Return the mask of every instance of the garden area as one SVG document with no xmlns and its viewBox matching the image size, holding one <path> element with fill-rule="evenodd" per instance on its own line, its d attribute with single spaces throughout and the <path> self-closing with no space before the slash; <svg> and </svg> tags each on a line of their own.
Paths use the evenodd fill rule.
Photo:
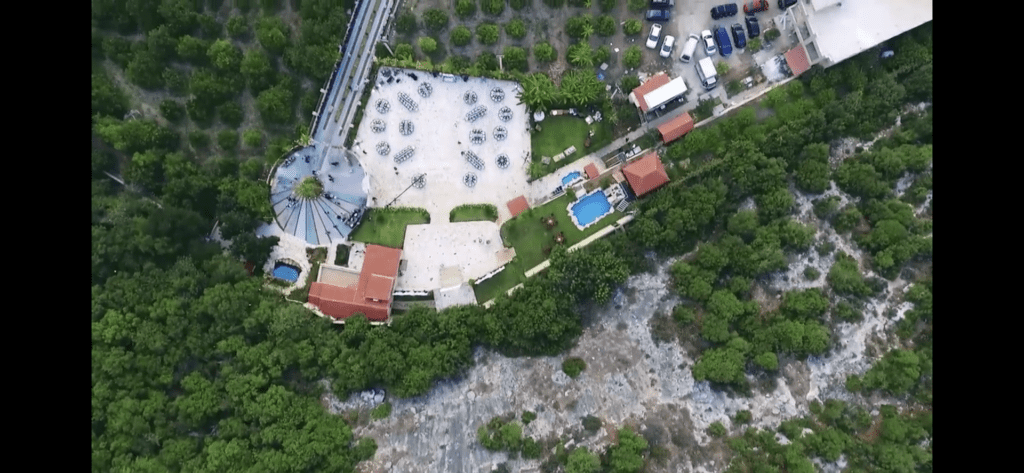
<svg viewBox="0 0 1024 473">
<path fill-rule="evenodd" d="M 288 298 L 295 301 L 308 302 L 308 294 L 312 283 L 317 279 L 320 265 L 326 261 L 328 251 L 327 248 L 320 247 L 318 248 L 307 248 L 306 252 L 308 261 L 312 264 L 311 269 L 306 276 L 304 285 L 293 290 L 289 293 Z"/>
<path fill-rule="evenodd" d="M 542 130 L 532 132 L 531 139 L 532 162 L 530 170 L 531 178 L 538 178 L 548 174 L 567 164 L 588 154 L 592 151 L 605 146 L 613 140 L 613 125 L 607 121 L 596 122 L 588 125 L 583 119 L 572 116 L 549 116 L 536 125 Z M 550 158 L 562 152 L 573 145 L 577 151 L 559 162 L 552 161 L 545 165 L 541 161 L 542 157 L 546 156 Z M 588 135 L 591 131 L 595 132 L 593 136 Z"/>
<path fill-rule="evenodd" d="M 583 231 L 579 230 L 572 221 L 566 209 L 571 201 L 569 195 L 564 195 L 544 205 L 528 210 L 503 225 L 501 229 L 502 238 L 506 246 L 510 246 L 516 249 L 516 257 L 504 270 L 493 277 L 474 286 L 477 299 L 480 303 L 489 300 L 525 280 L 525 272 L 547 259 L 552 248 L 557 244 L 570 246 L 575 244 L 622 217 L 622 212 L 614 211 Z"/>
<path fill-rule="evenodd" d="M 368 209 L 362 223 L 350 236 L 350 240 L 394 248 L 402 248 L 404 243 L 406 225 L 431 223 L 429 214 L 425 209 L 409 208 L 387 208 L 381 209 L 373 208 Z"/>
<path fill-rule="evenodd" d="M 498 220 L 498 212 L 496 207 L 491 204 L 465 204 L 452 209 L 449 220 L 451 222 L 489 221 L 493 222 Z"/>
</svg>

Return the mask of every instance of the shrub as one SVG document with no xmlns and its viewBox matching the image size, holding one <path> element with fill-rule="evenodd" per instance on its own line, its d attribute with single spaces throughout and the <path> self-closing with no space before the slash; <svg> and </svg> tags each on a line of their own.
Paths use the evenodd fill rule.
<svg viewBox="0 0 1024 473">
<path fill-rule="evenodd" d="M 614 35 L 616 31 L 616 20 L 609 15 L 603 15 L 598 17 L 594 23 L 594 32 L 600 36 L 605 37 Z"/>
<path fill-rule="evenodd" d="M 472 33 L 470 29 L 463 25 L 459 25 L 451 30 L 450 35 L 450 40 L 454 46 L 464 46 L 470 43 L 472 37 Z"/>
<path fill-rule="evenodd" d="M 518 39 L 525 37 L 527 31 L 526 30 L 525 24 L 520 18 L 515 18 L 508 22 L 505 26 L 505 31 L 510 37 Z"/>
<path fill-rule="evenodd" d="M 336 256 L 333 264 L 340 266 L 346 266 L 349 258 L 350 247 L 348 245 L 338 244 L 337 247 Z"/>
<path fill-rule="evenodd" d="M 639 46 L 633 45 L 635 46 L 628 47 L 623 56 L 622 62 L 625 67 L 631 69 L 639 67 L 641 63 L 642 54 L 641 50 Z"/>
<path fill-rule="evenodd" d="M 397 32 L 405 34 L 412 34 L 417 28 L 417 23 L 415 14 L 410 11 L 407 11 L 398 16 L 396 20 L 395 27 Z"/>
<path fill-rule="evenodd" d="M 481 6 L 483 11 L 488 14 L 496 16 L 500 15 L 503 13 L 505 6 L 505 0 L 481 0 Z"/>
<path fill-rule="evenodd" d="M 714 437 L 721 437 L 727 434 L 727 430 L 721 422 L 716 421 L 709 426 L 707 430 L 708 434 Z"/>
<path fill-rule="evenodd" d="M 589 415 L 581 419 L 585 430 L 589 432 L 595 432 L 600 429 L 603 423 L 602 423 L 601 419 L 595 416 Z"/>
<path fill-rule="evenodd" d="M 536 419 L 537 415 L 533 412 L 529 411 L 524 411 L 522 414 L 521 418 L 524 425 L 529 425 L 529 423 Z"/>
<path fill-rule="evenodd" d="M 629 11 L 637 13 L 644 11 L 647 7 L 647 0 L 628 0 L 628 3 L 627 3 Z"/>
<path fill-rule="evenodd" d="M 188 138 L 191 145 L 195 148 L 205 149 L 209 145 L 210 141 L 210 137 L 206 132 L 200 131 L 193 131 L 188 134 Z"/>
<path fill-rule="evenodd" d="M 614 9 L 618 2 L 618 0 L 599 0 L 600 10 L 604 13 L 608 12 Z"/>
<path fill-rule="evenodd" d="M 610 50 L 607 45 L 603 45 L 593 52 L 593 62 L 595 65 L 599 65 L 608 61 L 610 57 Z"/>
<path fill-rule="evenodd" d="M 719 61 L 715 66 L 717 71 L 719 75 L 723 75 L 724 76 L 730 70 L 730 66 L 725 62 L 723 61 Z"/>
<path fill-rule="evenodd" d="M 774 370 L 778 369 L 778 360 L 776 354 L 772 352 L 765 352 L 755 357 L 754 360 L 755 364 L 767 370 Z"/>
<path fill-rule="evenodd" d="M 477 26 L 476 31 L 477 37 L 480 42 L 485 45 L 490 45 L 494 44 L 498 41 L 500 32 L 497 25 L 490 23 L 483 23 Z"/>
<path fill-rule="evenodd" d="M 740 424 L 741 423 L 747 423 L 751 422 L 752 418 L 752 413 L 748 410 L 741 410 L 736 414 L 734 419 L 736 423 Z"/>
<path fill-rule="evenodd" d="M 407 43 L 400 43 L 395 46 L 394 53 L 396 58 L 401 59 L 406 59 L 411 60 L 414 54 L 414 50 L 412 45 Z"/>
<path fill-rule="evenodd" d="M 523 72 L 528 68 L 527 53 L 523 48 L 514 46 L 506 46 L 503 51 L 503 64 L 506 69 Z"/>
<path fill-rule="evenodd" d="M 820 271 L 813 267 L 808 266 L 804 271 L 803 274 L 806 279 L 810 281 L 817 280 L 820 275 Z"/>
<path fill-rule="evenodd" d="M 840 320 L 848 322 L 855 322 L 861 320 L 863 316 L 860 310 L 859 310 L 850 303 L 846 301 L 840 301 L 835 307 L 834 315 Z"/>
<path fill-rule="evenodd" d="M 628 19 L 623 26 L 623 31 L 625 35 L 629 36 L 638 35 L 642 30 L 642 24 L 640 20 L 634 19 Z"/>
<path fill-rule="evenodd" d="M 219 131 L 217 138 L 218 146 L 225 151 L 232 151 L 237 148 L 238 140 L 238 134 L 235 130 L 229 129 Z"/>
<path fill-rule="evenodd" d="M 542 453 L 541 444 L 532 438 L 528 437 L 524 439 L 522 446 L 522 451 L 523 457 L 530 459 L 536 459 L 540 458 Z"/>
<path fill-rule="evenodd" d="M 695 314 L 692 308 L 681 304 L 677 304 L 673 310 L 672 318 L 677 322 L 681 324 L 689 324 L 695 322 Z"/>
<path fill-rule="evenodd" d="M 534 48 L 534 55 L 537 60 L 543 62 L 550 62 L 554 60 L 557 54 L 554 48 L 546 41 L 537 44 Z"/>
<path fill-rule="evenodd" d="M 184 117 L 186 113 L 184 105 L 172 99 L 164 99 L 159 106 L 160 111 L 164 118 L 173 123 L 177 123 Z"/>
<path fill-rule="evenodd" d="M 744 87 L 738 80 L 731 80 L 726 85 L 726 89 L 729 95 L 735 95 L 742 91 Z"/>
<path fill-rule="evenodd" d="M 262 133 L 257 129 L 250 129 L 243 132 L 242 140 L 245 145 L 250 148 L 255 148 L 259 147 L 262 143 L 263 137 Z"/>
<path fill-rule="evenodd" d="M 627 93 L 640 86 L 640 79 L 633 75 L 627 75 L 622 78 L 620 82 L 620 86 L 623 91 Z"/>
<path fill-rule="evenodd" d="M 587 39 L 594 31 L 590 15 L 580 15 L 569 18 L 566 24 L 565 32 L 569 37 L 579 39 Z"/>
<path fill-rule="evenodd" d="M 771 41 L 781 36 L 780 30 L 773 28 L 764 32 L 763 36 L 766 41 Z"/>
<path fill-rule="evenodd" d="M 390 415 L 392 408 L 391 404 L 387 402 L 380 404 L 371 411 L 371 418 L 377 420 L 386 418 Z"/>
<path fill-rule="evenodd" d="M 585 361 L 577 357 L 570 357 L 563 361 L 562 365 L 562 369 L 569 377 L 574 379 L 578 377 L 579 375 L 586 367 Z"/>
<path fill-rule="evenodd" d="M 760 38 L 753 38 L 747 41 L 747 46 L 748 50 L 752 53 L 760 50 L 762 46 Z"/>
<path fill-rule="evenodd" d="M 457 0 L 455 8 L 456 15 L 464 19 L 472 15 L 476 12 L 476 4 L 475 0 Z"/>
<path fill-rule="evenodd" d="M 437 50 L 437 44 L 436 40 L 430 37 L 419 37 L 418 42 L 419 46 L 422 52 L 429 54 Z"/>
<path fill-rule="evenodd" d="M 511 8 L 517 11 L 523 8 L 532 4 L 532 0 L 509 0 L 509 5 L 510 3 Z"/>
<path fill-rule="evenodd" d="M 221 105 L 216 108 L 218 114 L 222 122 L 230 126 L 235 127 L 239 126 L 244 119 L 244 113 L 240 105 L 236 102 L 228 102 Z"/>
<path fill-rule="evenodd" d="M 436 9 L 430 9 L 424 12 L 423 16 L 424 22 L 428 29 L 435 31 L 443 30 L 448 24 L 449 20 L 447 13 L 443 10 L 434 8 Z"/>
</svg>

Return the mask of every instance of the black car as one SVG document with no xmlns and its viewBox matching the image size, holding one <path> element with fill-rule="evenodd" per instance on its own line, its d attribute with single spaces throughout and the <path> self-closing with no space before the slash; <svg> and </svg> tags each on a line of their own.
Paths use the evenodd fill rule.
<svg viewBox="0 0 1024 473">
<path fill-rule="evenodd" d="M 650 0 L 650 7 L 655 8 L 666 9 L 674 6 L 674 0 Z"/>
<path fill-rule="evenodd" d="M 748 32 L 750 38 L 754 38 L 760 35 L 760 30 L 757 18 L 751 15 L 745 17 L 746 24 Z"/>
<path fill-rule="evenodd" d="M 724 17 L 728 17 L 736 15 L 738 11 L 738 6 L 734 3 L 730 4 L 725 4 L 714 7 L 711 10 L 711 15 L 713 19 L 719 19 Z"/>
<path fill-rule="evenodd" d="M 732 35 L 737 49 L 745 48 L 746 44 L 746 40 L 744 31 L 743 27 L 740 23 L 736 23 L 731 26 Z"/>
<path fill-rule="evenodd" d="M 779 0 L 778 3 L 780 9 L 785 9 L 797 3 L 797 0 Z"/>
<path fill-rule="evenodd" d="M 656 22 L 663 22 L 669 20 L 671 11 L 667 9 L 652 9 L 647 11 L 646 16 L 646 20 Z"/>
</svg>

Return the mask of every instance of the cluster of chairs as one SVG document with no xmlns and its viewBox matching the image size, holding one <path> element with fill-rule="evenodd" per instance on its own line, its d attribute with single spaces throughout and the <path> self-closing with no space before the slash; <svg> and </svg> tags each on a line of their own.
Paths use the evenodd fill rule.
<svg viewBox="0 0 1024 473">
<path fill-rule="evenodd" d="M 399 102 L 409 110 L 409 111 L 414 112 L 418 111 L 418 104 L 412 100 L 412 98 L 407 94 L 403 92 L 399 92 L 398 95 Z"/>
<path fill-rule="evenodd" d="M 293 155 L 286 158 L 286 159 L 282 166 L 286 168 L 293 164 L 295 160 L 295 156 Z"/>
<path fill-rule="evenodd" d="M 406 161 L 412 157 L 414 153 L 414 147 L 410 145 L 398 152 L 394 157 L 395 163 L 400 164 Z"/>
<path fill-rule="evenodd" d="M 386 114 L 390 109 L 390 103 L 386 99 L 380 98 L 375 102 L 375 107 L 378 112 L 382 114 Z"/>
<path fill-rule="evenodd" d="M 481 158 L 471 151 L 468 150 L 463 152 L 467 161 L 475 168 L 478 170 L 484 170 L 484 163 Z"/>
<path fill-rule="evenodd" d="M 426 181 L 426 174 L 422 174 L 413 179 L 413 186 L 417 188 L 417 189 L 421 189 L 425 187 Z"/>
<path fill-rule="evenodd" d="M 374 119 L 371 123 L 371 130 L 375 133 L 381 133 L 386 130 L 386 125 L 384 121 L 380 119 Z"/>
<path fill-rule="evenodd" d="M 495 103 L 500 102 L 505 98 L 505 92 L 499 87 L 493 87 L 490 92 L 490 97 Z"/>
<path fill-rule="evenodd" d="M 473 129 L 470 133 L 470 142 L 475 145 L 479 145 L 483 143 L 486 139 L 486 134 L 483 130 L 479 129 Z"/>
<path fill-rule="evenodd" d="M 414 129 L 414 126 L 412 122 L 408 120 L 402 120 L 400 123 L 399 130 L 402 135 L 407 136 L 413 133 Z"/>
<path fill-rule="evenodd" d="M 513 113 L 511 109 L 507 106 L 503 106 L 498 112 L 498 117 L 501 121 L 506 122 L 510 121 L 512 119 Z"/>
<path fill-rule="evenodd" d="M 382 156 L 387 156 L 390 152 L 390 145 L 386 142 L 382 141 L 376 144 L 376 151 Z"/>
<path fill-rule="evenodd" d="M 505 127 L 499 125 L 494 129 L 493 134 L 495 140 L 499 141 L 503 141 L 507 136 L 508 132 Z"/>
<path fill-rule="evenodd" d="M 469 172 L 464 175 L 463 180 L 464 184 L 469 187 L 474 187 L 477 182 L 477 177 L 473 172 Z"/>
<path fill-rule="evenodd" d="M 510 163 L 510 159 L 507 154 L 502 153 L 497 156 L 496 161 L 496 165 L 501 169 L 505 169 L 509 167 Z"/>
<path fill-rule="evenodd" d="M 472 105 L 476 103 L 478 99 L 477 94 L 473 91 L 468 91 L 464 93 L 463 98 L 464 102 L 468 105 Z"/>
<path fill-rule="evenodd" d="M 466 118 L 467 121 L 472 123 L 473 122 L 485 115 L 486 111 L 487 110 L 485 106 L 480 105 L 475 107 L 467 113 Z"/>
<path fill-rule="evenodd" d="M 432 93 L 432 87 L 429 83 L 425 82 L 419 85 L 417 90 L 420 96 L 424 98 L 428 98 Z"/>
</svg>

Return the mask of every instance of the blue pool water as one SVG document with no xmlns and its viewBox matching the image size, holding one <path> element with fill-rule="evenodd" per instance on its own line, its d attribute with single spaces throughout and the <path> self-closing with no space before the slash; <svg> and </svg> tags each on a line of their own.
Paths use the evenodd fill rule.
<svg viewBox="0 0 1024 473">
<path fill-rule="evenodd" d="M 284 263 L 279 262 L 275 264 L 273 272 L 274 277 L 291 282 L 296 282 L 298 278 L 300 271 L 298 268 Z"/>
<path fill-rule="evenodd" d="M 574 171 L 562 178 L 563 187 L 564 186 L 568 186 L 570 182 L 571 182 L 582 175 L 579 171 Z"/>
<path fill-rule="evenodd" d="M 588 195 L 572 205 L 571 209 L 577 220 L 580 226 L 585 226 L 593 222 L 605 214 L 611 209 L 611 205 L 604 193 L 599 191 L 592 194 Z"/>
</svg>

